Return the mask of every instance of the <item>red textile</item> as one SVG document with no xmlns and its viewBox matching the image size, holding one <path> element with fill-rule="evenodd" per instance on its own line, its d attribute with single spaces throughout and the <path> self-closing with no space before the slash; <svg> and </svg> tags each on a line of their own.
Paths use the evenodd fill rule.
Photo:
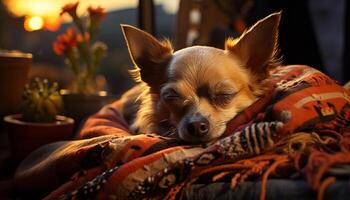
<svg viewBox="0 0 350 200">
<path fill-rule="evenodd" d="M 299 150 L 309 158 L 309 162 L 306 168 L 310 168 L 305 175 L 312 185 L 316 185 L 315 189 L 324 188 L 334 180 L 332 178 L 323 184 L 314 184 L 315 177 L 322 177 L 324 173 L 317 170 L 314 164 L 323 161 L 319 155 L 313 152 L 319 151 L 323 156 L 332 145 L 340 147 L 342 142 L 348 140 L 344 133 L 350 122 L 350 93 L 322 73 L 306 66 L 297 66 L 287 66 L 279 68 L 271 74 L 271 92 L 256 102 L 232 120 L 229 124 L 224 136 L 214 143 L 207 146 L 183 145 L 179 140 L 153 135 L 131 135 L 128 126 L 119 111 L 122 102 L 116 102 L 107 106 L 88 120 L 79 134 L 78 139 L 87 138 L 97 139 L 109 135 L 113 135 L 98 149 L 78 163 L 81 169 L 76 171 L 73 179 L 67 181 L 60 187 L 49 195 L 46 199 L 54 199 L 58 198 L 75 199 L 95 198 L 100 199 L 114 198 L 121 199 L 134 199 L 147 198 L 160 199 L 167 198 L 172 199 L 177 198 L 181 190 L 195 181 L 202 176 L 214 175 L 213 182 L 221 177 L 232 176 L 232 187 L 249 178 L 261 174 L 263 179 L 261 198 L 264 199 L 264 189 L 267 178 L 278 169 L 287 169 L 302 157 L 294 152 L 293 144 L 306 145 Z M 326 158 L 335 161 L 331 164 L 339 163 L 338 155 L 342 154 L 339 158 L 349 155 L 349 149 L 339 151 L 336 147 L 333 153 Z M 57 165 L 70 164 L 56 158 Z M 296 164 L 293 170 L 305 168 Z M 77 147 L 63 150 L 65 151 L 75 151 Z M 330 165 L 323 164 L 325 170 L 329 169 Z M 97 148 L 92 144 L 91 149 Z M 349 161 L 340 159 L 345 163 Z M 77 140 L 78 143 L 84 140 Z"/>
<path fill-rule="evenodd" d="M 95 137 L 105 135 L 114 135 L 118 137 L 126 136 L 130 135 L 130 131 L 129 126 L 123 118 L 119 111 L 121 104 L 120 100 L 113 103 L 104 107 L 97 113 L 91 117 L 85 122 L 84 126 L 77 136 L 77 139 L 82 139 Z"/>
</svg>

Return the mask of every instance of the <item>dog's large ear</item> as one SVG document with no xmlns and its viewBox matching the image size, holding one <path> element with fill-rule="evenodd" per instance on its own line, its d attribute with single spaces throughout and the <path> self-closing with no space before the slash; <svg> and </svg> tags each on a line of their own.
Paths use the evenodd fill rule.
<svg viewBox="0 0 350 200">
<path fill-rule="evenodd" d="M 159 41 L 155 38 L 146 32 L 129 25 L 121 25 L 125 39 L 127 43 L 128 49 L 131 56 L 132 60 L 137 68 L 134 70 L 133 74 L 136 80 L 139 81 L 141 80 L 147 83 L 151 88 L 159 86 L 166 78 L 165 75 L 167 62 L 169 61 L 172 55 L 173 51 L 171 44 L 168 40 L 163 41 Z"/>
<path fill-rule="evenodd" d="M 273 63 L 276 60 L 275 55 L 277 51 L 278 30 L 278 26 L 280 21 L 281 16 L 281 12 L 277 12 L 270 15 L 259 21 L 244 33 L 237 39 L 230 39 L 226 40 L 225 45 L 225 49 L 237 56 L 241 63 L 243 65 L 249 69 L 256 79 L 262 80 L 266 78 L 268 74 L 268 69 Z"/>
</svg>

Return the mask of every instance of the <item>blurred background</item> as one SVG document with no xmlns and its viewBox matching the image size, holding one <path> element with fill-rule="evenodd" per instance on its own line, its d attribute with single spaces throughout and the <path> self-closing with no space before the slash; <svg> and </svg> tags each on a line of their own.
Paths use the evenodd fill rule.
<svg viewBox="0 0 350 200">
<path fill-rule="evenodd" d="M 52 49 L 52 44 L 58 35 L 64 33 L 71 24 L 70 18 L 65 15 L 60 16 L 61 9 L 65 4 L 77 1 L 63 0 L 54 1 L 50 0 L 2 0 L 0 4 L 0 49 L 17 50 L 24 52 L 28 52 L 33 54 L 33 62 L 29 73 L 29 77 L 44 77 L 50 80 L 59 82 L 60 87 L 65 88 L 73 77 L 70 71 L 65 65 L 63 58 L 56 55 Z M 108 52 L 102 63 L 98 73 L 103 75 L 102 80 L 105 78 L 107 84 L 105 89 L 111 93 L 118 95 L 133 84 L 128 73 L 128 69 L 132 66 L 121 31 L 120 26 L 123 23 L 138 26 L 138 0 L 101 0 L 97 1 L 89 0 L 81 0 L 78 10 L 78 14 L 84 15 L 88 6 L 100 6 L 106 9 L 107 15 L 100 27 L 97 40 L 105 42 L 108 47 Z M 171 1 L 161 0 L 156 0 L 154 3 L 154 11 L 157 22 L 157 35 L 163 37 L 174 38 L 175 18 L 178 7 L 178 0 Z"/>
<path fill-rule="evenodd" d="M 97 36 L 94 41 L 103 41 L 108 47 L 107 53 L 97 71 L 96 82 L 102 98 L 70 95 L 62 95 L 65 107 L 65 115 L 74 118 L 75 122 L 74 127 L 74 133 L 88 116 L 95 112 L 103 105 L 108 102 L 117 98 L 124 92 L 135 84 L 128 72 L 132 65 L 119 24 L 129 24 L 140 28 L 159 38 L 169 38 L 176 50 L 193 45 L 207 45 L 220 48 L 224 47 L 225 37 L 239 37 L 245 29 L 272 12 L 283 11 L 279 29 L 279 47 L 282 58 L 283 64 L 302 64 L 311 66 L 324 72 L 342 84 L 350 80 L 350 10 L 348 1 L 344 0 L 80 0 L 77 13 L 86 19 L 91 18 L 91 9 L 88 13 L 89 5 L 96 9 L 93 11 L 103 18 Z M 67 4 L 74 5 L 78 0 L 0 0 L 0 118 L 6 115 L 17 113 L 20 108 L 21 96 L 25 84 L 35 77 L 45 78 L 58 82 L 60 89 L 69 89 L 76 78 L 66 64 L 62 55 L 56 55 L 53 49 L 53 43 L 60 38 L 65 43 L 70 33 L 67 29 L 74 24 L 67 13 L 60 15 L 63 6 Z M 9 178 L 15 169 L 11 164 L 11 159 L 17 155 L 10 152 L 8 135 L 12 137 L 13 144 L 18 144 L 19 150 L 31 145 L 24 145 L 19 142 L 28 140 L 25 136 L 17 136 L 5 131 L 4 123 L 0 120 L 0 179 Z M 55 141 L 66 140 L 58 134 L 44 134 L 41 139 L 45 144 L 52 140 L 52 136 L 60 136 Z M 0 183 L 0 196 L 9 190 L 1 190 L 9 182 Z M 5 53 L 14 50 L 31 54 L 11 54 Z M 75 38 L 77 43 L 81 31 L 76 30 L 77 34 Z M 22 158 L 32 150 L 34 148 L 23 152 Z M 104 13 L 98 7 L 104 8 Z M 27 134 L 33 137 L 37 134 Z M 24 135 L 28 132 L 25 128 Z M 65 37 L 59 36 L 65 33 Z"/>
<path fill-rule="evenodd" d="M 349 78 L 348 62 L 349 46 L 348 6 L 346 0 L 295 0 L 291 1 L 255 0 L 153 0 L 80 0 L 78 13 L 83 15 L 88 6 L 101 6 L 107 11 L 107 16 L 101 25 L 97 39 L 106 43 L 108 47 L 108 53 L 98 72 L 100 80 L 106 90 L 117 96 L 132 86 L 133 82 L 127 72 L 132 66 L 120 28 L 121 23 L 138 26 L 160 38 L 169 38 L 177 49 L 196 44 L 223 47 L 225 36 L 238 36 L 250 25 L 271 12 L 283 10 L 283 16 L 280 28 L 280 46 L 284 64 L 307 64 L 323 71 L 342 83 L 346 82 Z M 64 33 L 71 22 L 67 15 L 60 16 L 61 9 L 65 4 L 77 2 L 74 0 L 0 0 L 0 49 L 17 50 L 33 54 L 33 63 L 30 70 L 29 77 L 43 77 L 59 82 L 61 89 L 69 85 L 72 78 L 71 72 L 65 66 L 64 59 L 54 54 L 52 44 L 58 35 Z"/>
</svg>

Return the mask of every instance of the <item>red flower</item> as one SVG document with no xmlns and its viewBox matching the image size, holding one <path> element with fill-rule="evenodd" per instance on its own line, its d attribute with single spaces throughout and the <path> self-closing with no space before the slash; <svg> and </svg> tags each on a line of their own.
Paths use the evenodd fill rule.
<svg viewBox="0 0 350 200">
<path fill-rule="evenodd" d="M 99 21 L 103 19 L 103 17 L 104 19 L 106 15 L 106 11 L 105 13 L 104 8 L 100 7 L 92 8 L 91 5 L 88 9 L 90 17 L 91 17 L 91 20 L 95 21 Z"/>
<path fill-rule="evenodd" d="M 73 16 L 77 16 L 76 11 L 79 4 L 79 2 L 75 2 L 77 3 L 73 3 L 67 4 L 63 7 L 61 12 L 60 15 L 63 15 L 64 13 L 68 13 L 69 15 L 73 17 Z"/>
<path fill-rule="evenodd" d="M 67 54 L 72 49 L 77 46 L 77 35 L 73 28 L 69 28 L 65 34 L 62 34 L 58 36 L 56 40 L 53 44 L 53 48 L 54 52 L 58 55 Z"/>
<path fill-rule="evenodd" d="M 81 42 L 90 40 L 90 34 L 88 33 L 83 34 L 85 35 L 79 34 L 77 36 L 77 42 Z"/>
</svg>

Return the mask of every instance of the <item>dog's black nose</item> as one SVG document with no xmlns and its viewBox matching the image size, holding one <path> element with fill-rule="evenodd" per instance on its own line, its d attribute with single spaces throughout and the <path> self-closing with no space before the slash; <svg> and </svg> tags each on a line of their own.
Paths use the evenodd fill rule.
<svg viewBox="0 0 350 200">
<path fill-rule="evenodd" d="M 190 120 L 187 126 L 187 129 L 188 133 L 194 136 L 203 136 L 207 134 L 209 130 L 209 122 L 205 117 L 201 116 L 194 119 Z"/>
</svg>

